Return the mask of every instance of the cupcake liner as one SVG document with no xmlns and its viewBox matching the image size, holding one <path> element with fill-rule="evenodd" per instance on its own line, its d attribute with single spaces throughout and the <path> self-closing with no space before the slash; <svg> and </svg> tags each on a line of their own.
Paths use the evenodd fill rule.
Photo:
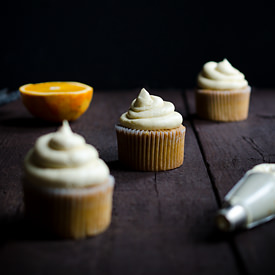
<svg viewBox="0 0 275 275">
<path fill-rule="evenodd" d="M 33 223 L 44 227 L 60 237 L 77 239 L 95 235 L 100 233 L 107 229 L 111 221 L 112 201 L 114 183 L 114 179 L 111 175 L 107 182 L 99 185 L 81 188 L 65 188 L 43 187 L 32 184 L 24 180 L 25 209 L 26 217 L 32 221 Z"/>
<path fill-rule="evenodd" d="M 208 119 L 218 121 L 236 121 L 245 120 L 248 115 L 251 87 L 247 86 L 246 88 L 226 91 L 220 91 L 201 89 L 196 90 L 196 110 L 198 116 L 204 119 Z"/>
<path fill-rule="evenodd" d="M 182 165 L 184 158 L 184 145 L 186 128 L 182 125 L 176 129 L 166 130 L 159 130 L 155 131 L 149 130 L 140 130 L 130 129 L 116 124 L 116 126 L 119 160 L 128 166 L 134 169 L 144 171 L 162 171 L 176 168 Z"/>
</svg>

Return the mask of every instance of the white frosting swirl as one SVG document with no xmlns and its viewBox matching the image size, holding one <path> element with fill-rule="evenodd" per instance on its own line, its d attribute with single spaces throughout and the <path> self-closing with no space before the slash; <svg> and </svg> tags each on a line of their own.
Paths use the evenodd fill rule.
<svg viewBox="0 0 275 275">
<path fill-rule="evenodd" d="M 106 164 L 98 156 L 98 152 L 93 146 L 86 144 L 85 139 L 81 136 L 72 132 L 67 121 L 64 121 L 63 124 L 56 133 L 51 133 L 38 138 L 33 149 L 29 151 L 24 161 L 25 177 L 30 183 L 47 186 L 66 187 L 78 187 L 89 186 L 102 183 L 108 179 L 109 175 L 109 170 Z"/>
<path fill-rule="evenodd" d="M 120 120 L 120 124 L 125 127 L 133 129 L 142 130 L 156 130 L 171 129 L 176 128 L 180 126 L 183 120 L 181 115 L 177 112 L 175 112 L 175 106 L 171 102 L 163 101 L 161 97 L 151 95 L 143 88 L 136 99 L 134 99 L 128 111 L 121 115 Z"/>
<path fill-rule="evenodd" d="M 202 70 L 199 74 L 197 79 L 199 88 L 208 89 L 222 90 L 229 89 L 237 89 L 247 87 L 249 83 L 245 80 L 245 76 L 240 71 L 235 68 L 229 63 L 227 59 L 225 59 L 218 63 L 212 61 L 208 62 L 204 65 Z"/>
</svg>

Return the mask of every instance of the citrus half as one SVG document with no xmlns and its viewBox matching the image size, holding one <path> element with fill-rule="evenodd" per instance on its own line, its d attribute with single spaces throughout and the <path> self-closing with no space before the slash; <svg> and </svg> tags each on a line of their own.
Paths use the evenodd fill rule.
<svg viewBox="0 0 275 275">
<path fill-rule="evenodd" d="M 93 93 L 93 88 L 85 84 L 77 82 L 66 82 L 47 82 L 32 84 L 28 84 L 24 85 L 19 88 L 23 103 L 32 115 L 50 121 L 59 122 L 65 120 L 72 121 L 80 117 L 88 108 L 92 99 Z"/>
</svg>

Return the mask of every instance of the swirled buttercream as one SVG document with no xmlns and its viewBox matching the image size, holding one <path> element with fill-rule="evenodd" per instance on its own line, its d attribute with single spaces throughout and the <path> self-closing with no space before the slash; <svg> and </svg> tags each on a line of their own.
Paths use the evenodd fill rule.
<svg viewBox="0 0 275 275">
<path fill-rule="evenodd" d="M 225 59 L 218 63 L 212 61 L 208 62 L 204 65 L 202 70 L 199 74 L 197 79 L 198 87 L 204 89 L 224 90 L 227 89 L 237 89 L 246 87 L 248 84 L 247 80 L 245 80 L 245 76 L 240 71 L 235 68 L 229 63 L 227 59 Z"/>
<path fill-rule="evenodd" d="M 176 128 L 180 126 L 183 120 L 181 115 L 177 112 L 175 112 L 175 106 L 171 102 L 163 101 L 163 99 L 157 96 L 151 95 L 143 88 L 140 92 L 137 98 L 133 100 L 129 109 L 128 112 L 123 113 L 120 118 L 120 124 L 125 127 L 133 129 L 142 130 L 156 130 L 171 129 Z"/>
<path fill-rule="evenodd" d="M 102 183 L 108 179 L 109 174 L 109 170 L 106 164 L 98 156 L 98 152 L 92 145 L 86 144 L 85 139 L 81 136 L 72 132 L 67 121 L 64 121 L 63 124 L 56 133 L 52 133 L 44 135 L 37 139 L 34 147 L 28 153 L 24 161 L 24 168 L 26 180 L 32 183 L 46 186 L 65 187 L 81 187 L 94 185 Z"/>
</svg>

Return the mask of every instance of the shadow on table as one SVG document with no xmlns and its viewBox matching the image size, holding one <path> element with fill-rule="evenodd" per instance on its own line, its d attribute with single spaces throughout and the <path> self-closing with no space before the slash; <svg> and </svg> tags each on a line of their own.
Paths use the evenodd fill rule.
<svg viewBox="0 0 275 275">
<path fill-rule="evenodd" d="M 10 220 L 5 218 L 1 218 L 0 221 L 0 245 L 4 244 L 11 241 L 31 241 L 29 240 L 36 241 L 45 241 L 54 240 L 58 238 L 42 228 L 33 225 L 28 221 L 22 217 L 15 220 Z"/>
<path fill-rule="evenodd" d="M 5 118 L 0 119 L 0 124 L 4 126 L 10 127 L 29 128 L 42 128 L 55 126 L 59 126 L 62 124 L 60 123 L 54 122 L 50 122 L 44 121 L 38 118 L 30 117 L 17 117 L 7 118 L 3 117 Z M 1 112 L 0 115 L 1 117 Z"/>
<path fill-rule="evenodd" d="M 196 217 L 195 221 L 191 227 L 190 233 L 192 238 L 193 238 L 196 243 L 202 243 L 215 244 L 225 242 L 232 242 L 236 235 L 243 233 L 246 230 L 240 230 L 232 232 L 223 232 L 218 229 L 215 223 L 215 215 L 217 210 L 212 208 L 208 210 L 206 206 L 205 211 L 201 217 L 199 216 Z"/>
<path fill-rule="evenodd" d="M 118 160 L 114 160 L 112 161 L 107 161 L 106 163 L 110 169 L 111 171 L 112 173 L 112 171 L 117 172 L 125 171 L 126 172 L 143 172 L 141 171 L 137 171 L 125 165 Z"/>
</svg>

